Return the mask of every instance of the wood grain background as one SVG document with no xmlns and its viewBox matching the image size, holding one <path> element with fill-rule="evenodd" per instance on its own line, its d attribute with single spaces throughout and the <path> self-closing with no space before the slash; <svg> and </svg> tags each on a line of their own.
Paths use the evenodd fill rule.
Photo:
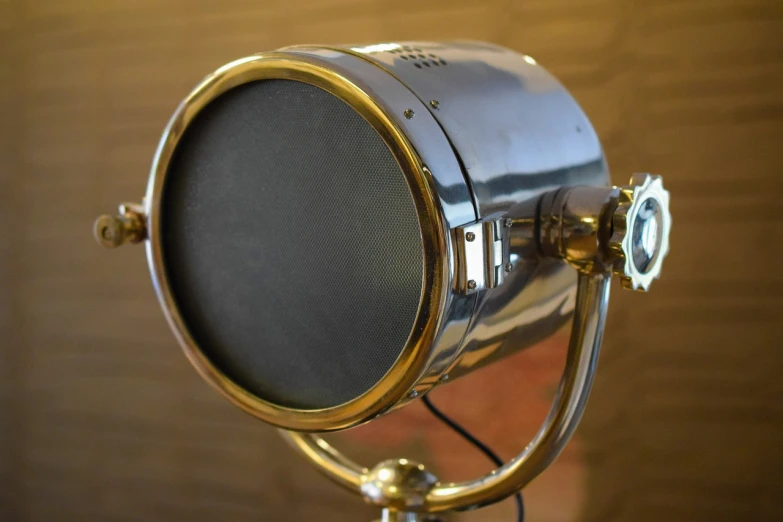
<svg viewBox="0 0 783 522">
<path fill-rule="evenodd" d="M 664 277 L 647 296 L 615 292 L 598 382 L 575 449 L 529 488 L 530 522 L 591 521 L 782 521 L 783 517 L 783 276 L 779 268 L 783 246 L 783 2 L 776 0 L 484 0 L 333 0 L 299 1 L 5 0 L 0 3 L 0 227 L 0 521 L 228 521 L 277 520 L 367 521 L 374 512 L 316 475 L 279 441 L 274 431 L 237 412 L 201 383 L 178 351 L 156 304 L 141 249 L 100 250 L 89 235 L 93 219 L 120 201 L 139 199 L 160 132 L 177 103 L 202 76 L 233 58 L 290 44 L 465 38 L 487 40 L 533 55 L 570 88 L 595 123 L 618 183 L 637 170 L 663 173 L 673 196 L 674 232 Z M 511 520 L 511 505 L 505 504 L 460 516 L 461 520 Z M 409 428 L 412 454 L 429 452 L 419 435 L 434 426 L 424 420 Z M 450 393 L 472 397 L 482 389 L 476 380 Z M 370 457 L 374 434 L 356 449 Z M 512 437 L 495 427 L 495 443 Z"/>
</svg>

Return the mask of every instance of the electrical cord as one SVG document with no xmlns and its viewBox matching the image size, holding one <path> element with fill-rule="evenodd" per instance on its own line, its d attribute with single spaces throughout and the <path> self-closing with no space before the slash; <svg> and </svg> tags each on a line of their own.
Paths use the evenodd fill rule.
<svg viewBox="0 0 783 522">
<path fill-rule="evenodd" d="M 459 424 L 445 414 L 432 403 L 428 395 L 423 395 L 422 401 L 426 408 L 437 418 L 449 427 L 464 439 L 478 449 L 493 462 L 496 466 L 502 466 L 504 463 L 498 455 Z M 521 491 L 514 495 L 517 508 L 517 522 L 524 522 L 524 504 Z"/>
</svg>

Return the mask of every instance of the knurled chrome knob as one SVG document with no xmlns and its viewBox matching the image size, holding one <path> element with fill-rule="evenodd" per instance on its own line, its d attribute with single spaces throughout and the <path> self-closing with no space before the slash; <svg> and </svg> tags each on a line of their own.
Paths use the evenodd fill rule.
<svg viewBox="0 0 783 522">
<path fill-rule="evenodd" d="M 669 192 L 664 189 L 661 177 L 648 174 L 634 174 L 628 186 L 619 187 L 620 191 L 618 205 L 612 216 L 612 234 L 608 244 L 613 260 L 613 272 L 620 276 L 623 287 L 634 290 L 647 291 L 653 280 L 660 276 L 662 262 L 669 250 L 669 235 L 671 227 L 671 215 L 669 209 Z"/>
</svg>

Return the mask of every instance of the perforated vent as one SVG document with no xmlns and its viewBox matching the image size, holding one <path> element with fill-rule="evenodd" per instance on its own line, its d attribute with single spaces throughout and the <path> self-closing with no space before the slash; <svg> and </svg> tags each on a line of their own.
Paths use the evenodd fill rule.
<svg viewBox="0 0 783 522">
<path fill-rule="evenodd" d="M 170 164 L 161 202 L 161 233 L 167 277 L 181 315 L 199 347 L 212 362 L 232 380 L 264 400 L 284 406 L 311 409 L 335 406 L 356 398 L 377 383 L 396 361 L 411 331 L 421 297 L 423 266 L 421 233 L 416 212 L 404 175 L 382 138 L 353 108 L 329 93 L 308 84 L 287 80 L 253 82 L 234 88 L 208 105 L 188 127 Z"/>
<path fill-rule="evenodd" d="M 403 60 L 407 61 L 416 68 L 420 69 L 424 69 L 432 67 L 439 67 L 448 65 L 444 59 L 434 54 L 415 47 L 407 46 L 402 46 L 402 47 L 388 51 L 389 53 L 397 56 Z"/>
</svg>

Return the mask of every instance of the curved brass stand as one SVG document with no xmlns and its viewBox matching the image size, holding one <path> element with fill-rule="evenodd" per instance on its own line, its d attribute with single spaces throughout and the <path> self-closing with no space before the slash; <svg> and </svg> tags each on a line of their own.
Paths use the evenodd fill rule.
<svg viewBox="0 0 783 522">
<path fill-rule="evenodd" d="M 589 274 L 579 273 L 577 300 L 573 326 L 564 373 L 553 405 L 542 427 L 531 443 L 517 456 L 498 469 L 474 480 L 456 483 L 433 483 L 425 495 L 419 495 L 421 501 L 413 503 L 386 495 L 368 498 L 366 484 L 391 465 L 388 461 L 371 470 L 360 466 L 343 455 L 319 436 L 281 430 L 281 434 L 325 475 L 337 483 L 364 496 L 366 500 L 387 509 L 416 513 L 432 513 L 473 508 L 499 501 L 517 492 L 535 478 L 559 455 L 581 419 L 591 387 L 600 349 L 609 295 L 609 273 Z M 409 461 L 402 459 L 391 463 L 406 465 Z"/>
</svg>

